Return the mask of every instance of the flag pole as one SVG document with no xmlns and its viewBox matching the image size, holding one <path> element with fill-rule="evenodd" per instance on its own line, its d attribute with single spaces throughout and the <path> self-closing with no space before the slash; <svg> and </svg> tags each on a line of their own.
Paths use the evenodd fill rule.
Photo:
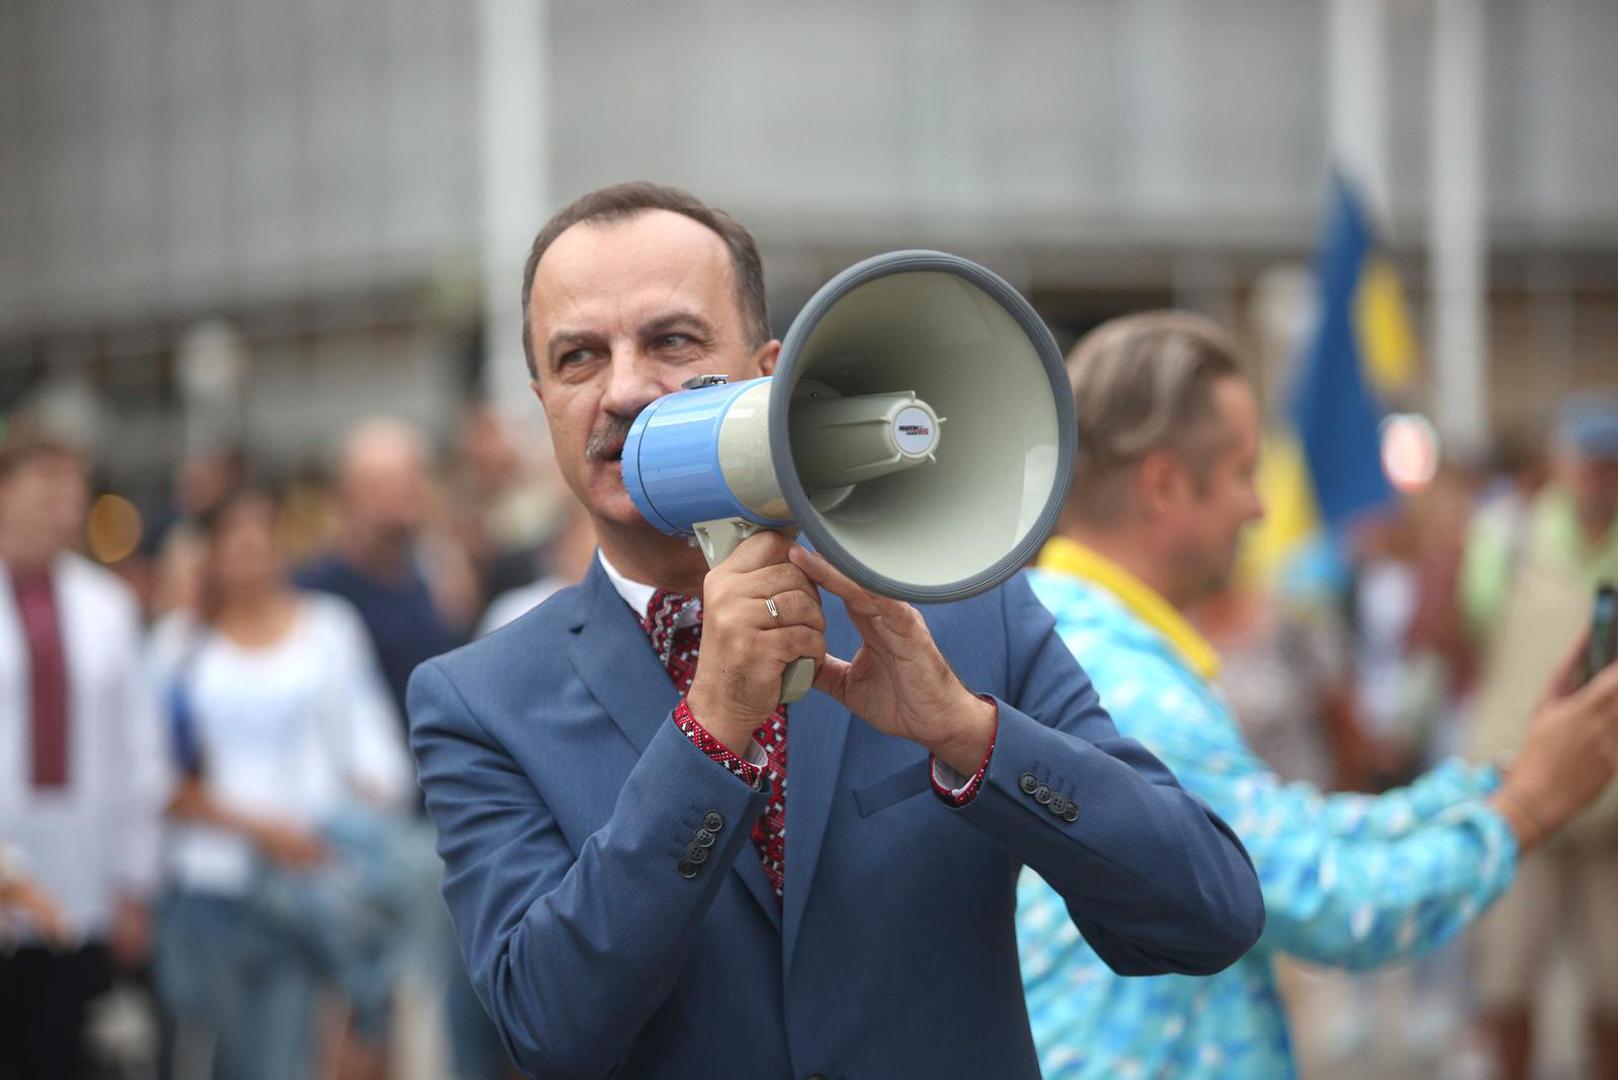
<svg viewBox="0 0 1618 1080">
<path fill-rule="evenodd" d="M 1488 349 L 1486 318 L 1487 269 L 1484 170 L 1485 133 L 1484 116 L 1485 12 L 1480 0 L 1435 0 L 1432 45 L 1432 104 L 1429 145 L 1428 237 L 1431 345 L 1429 351 L 1435 369 L 1434 415 L 1446 445 L 1472 452 L 1484 450 L 1489 436 L 1487 393 Z"/>
</svg>

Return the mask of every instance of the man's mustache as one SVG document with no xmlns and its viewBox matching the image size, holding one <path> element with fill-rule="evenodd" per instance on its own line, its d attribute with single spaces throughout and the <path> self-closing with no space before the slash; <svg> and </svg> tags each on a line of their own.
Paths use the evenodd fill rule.
<svg viewBox="0 0 1618 1080">
<path fill-rule="evenodd" d="M 633 418 L 625 418 L 609 413 L 604 420 L 594 428 L 588 438 L 585 449 L 586 459 L 592 461 L 609 461 L 620 452 L 633 422 Z"/>
</svg>

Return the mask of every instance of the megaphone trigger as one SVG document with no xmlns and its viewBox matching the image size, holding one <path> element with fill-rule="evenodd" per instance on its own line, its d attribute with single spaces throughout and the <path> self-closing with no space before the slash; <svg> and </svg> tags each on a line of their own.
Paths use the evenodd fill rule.
<svg viewBox="0 0 1618 1080">
<path fill-rule="evenodd" d="M 739 517 L 733 517 L 692 523 L 694 537 L 710 568 L 716 566 L 731 554 L 742 541 L 762 530 L 763 526 Z M 793 529 L 782 531 L 797 532 Z"/>
</svg>

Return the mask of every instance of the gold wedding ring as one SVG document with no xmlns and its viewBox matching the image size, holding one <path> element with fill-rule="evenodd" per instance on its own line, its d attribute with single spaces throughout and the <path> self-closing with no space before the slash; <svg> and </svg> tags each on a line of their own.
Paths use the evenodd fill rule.
<svg viewBox="0 0 1618 1080">
<path fill-rule="evenodd" d="M 778 624 L 780 623 L 780 613 L 776 603 L 773 597 L 766 597 L 764 601 L 769 614 L 773 621 Z"/>
</svg>

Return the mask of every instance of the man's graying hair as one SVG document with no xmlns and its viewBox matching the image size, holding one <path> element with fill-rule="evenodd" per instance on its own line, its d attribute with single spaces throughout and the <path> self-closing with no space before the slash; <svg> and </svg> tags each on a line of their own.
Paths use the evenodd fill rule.
<svg viewBox="0 0 1618 1080">
<path fill-rule="evenodd" d="M 674 187 L 638 181 L 614 184 L 585 194 L 554 215 L 538 232 L 526 262 L 522 286 L 523 344 L 530 378 L 537 378 L 537 363 L 532 333 L 530 308 L 532 291 L 538 265 L 546 250 L 566 229 L 580 223 L 618 223 L 652 210 L 663 210 L 683 215 L 714 231 L 724 243 L 730 255 L 737 302 L 748 346 L 759 348 L 771 339 L 762 266 L 754 239 L 748 231 L 728 213 L 709 206 L 686 191 Z"/>
<path fill-rule="evenodd" d="M 1198 482 L 1205 482 L 1228 434 L 1220 428 L 1212 390 L 1219 379 L 1242 376 L 1241 353 L 1233 338 L 1209 319 L 1188 313 L 1156 311 L 1114 319 L 1093 330 L 1078 343 L 1066 363 L 1074 390 L 1078 438 L 1071 511 L 1082 520 L 1110 524 L 1127 508 L 1127 472 L 1157 449 L 1171 448 L 1184 456 Z"/>
</svg>

